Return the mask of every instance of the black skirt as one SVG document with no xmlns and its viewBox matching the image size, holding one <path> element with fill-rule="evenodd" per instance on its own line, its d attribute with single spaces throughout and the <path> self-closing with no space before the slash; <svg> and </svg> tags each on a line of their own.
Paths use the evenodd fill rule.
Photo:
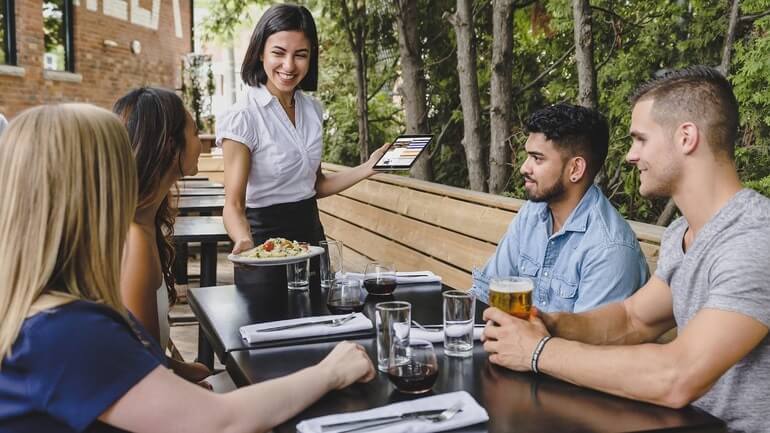
<svg viewBox="0 0 770 433">
<path fill-rule="evenodd" d="M 312 197 L 298 202 L 278 204 L 261 208 L 246 208 L 246 218 L 249 223 L 252 237 L 256 246 L 270 238 L 279 237 L 318 246 L 320 241 L 325 239 L 324 231 L 320 221 L 316 198 Z M 236 285 L 262 285 L 286 287 L 286 265 L 259 267 L 248 267 L 236 265 L 234 269 L 234 278 Z M 320 261 L 318 257 L 313 257 L 310 264 L 310 281 L 318 280 L 320 273 Z"/>
</svg>

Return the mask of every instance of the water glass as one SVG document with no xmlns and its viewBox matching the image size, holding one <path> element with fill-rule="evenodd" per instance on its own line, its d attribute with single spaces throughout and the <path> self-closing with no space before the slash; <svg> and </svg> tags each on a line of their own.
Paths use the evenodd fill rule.
<svg viewBox="0 0 770 433">
<path fill-rule="evenodd" d="M 460 291 L 448 291 L 443 293 L 444 352 L 447 356 L 464 357 L 468 357 L 472 356 L 474 340 L 473 335 L 475 312 L 475 298 L 472 294 Z"/>
<path fill-rule="evenodd" d="M 342 254 L 343 250 L 343 245 L 342 241 L 332 240 L 319 241 L 319 246 L 324 248 L 325 252 L 321 255 L 320 262 L 320 275 L 321 287 L 326 288 L 330 288 L 337 274 L 343 273 L 343 258 Z"/>
<path fill-rule="evenodd" d="M 399 363 L 392 358 L 389 360 L 389 364 L 387 372 L 388 377 L 400 392 L 411 394 L 417 394 L 430 391 L 438 376 L 438 363 L 432 343 L 426 340 L 416 339 L 411 339 L 407 347 L 406 355 L 407 361 Z"/>
<path fill-rule="evenodd" d="M 309 267 L 310 260 L 308 259 L 286 265 L 287 277 L 288 290 L 309 290 L 309 273 L 310 265 Z"/>
<path fill-rule="evenodd" d="M 391 295 L 395 290 L 397 285 L 395 265 L 391 263 L 377 262 L 372 262 L 366 265 L 364 276 L 364 287 L 369 294 L 379 296 Z"/>
<path fill-rule="evenodd" d="M 364 305 L 364 294 L 362 289 L 360 280 L 356 279 L 337 279 L 332 281 L 332 285 L 329 289 L 327 297 L 327 307 L 332 314 L 348 314 L 352 312 L 362 312 Z"/>
<path fill-rule="evenodd" d="M 375 305 L 375 324 L 377 335 L 377 366 L 380 371 L 387 372 L 390 366 L 404 364 L 408 361 L 406 354 L 409 341 L 411 318 L 411 304 L 403 301 L 393 301 L 389 302 L 382 302 Z"/>
</svg>

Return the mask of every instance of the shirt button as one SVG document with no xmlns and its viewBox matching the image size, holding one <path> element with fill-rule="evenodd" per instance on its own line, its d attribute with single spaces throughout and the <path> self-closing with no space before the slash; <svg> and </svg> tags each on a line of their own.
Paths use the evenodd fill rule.
<svg viewBox="0 0 770 433">
<path fill-rule="evenodd" d="M 548 272 L 546 271 L 544 274 L 544 276 L 548 277 L 546 276 L 548 276 Z"/>
<path fill-rule="evenodd" d="M 541 305 L 545 305 L 546 303 L 546 301 L 541 301 L 541 303 L 540 301 Z"/>
</svg>

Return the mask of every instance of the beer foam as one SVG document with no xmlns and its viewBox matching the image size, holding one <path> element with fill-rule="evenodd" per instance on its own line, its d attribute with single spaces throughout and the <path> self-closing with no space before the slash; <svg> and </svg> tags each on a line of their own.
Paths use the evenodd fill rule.
<svg viewBox="0 0 770 433">
<path fill-rule="evenodd" d="M 501 293 L 521 293 L 530 292 L 533 290 L 533 286 L 532 282 L 526 281 L 498 281 L 491 285 L 489 289 Z"/>
</svg>

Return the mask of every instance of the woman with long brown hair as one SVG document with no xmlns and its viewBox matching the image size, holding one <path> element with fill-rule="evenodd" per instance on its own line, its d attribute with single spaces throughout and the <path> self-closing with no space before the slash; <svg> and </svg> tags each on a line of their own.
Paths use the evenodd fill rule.
<svg viewBox="0 0 770 433">
<path fill-rule="evenodd" d="M 121 292 L 125 306 L 159 342 L 162 348 L 166 348 L 169 340 L 168 309 L 176 298 L 173 272 L 174 250 L 172 239 L 175 212 L 169 194 L 176 181 L 184 176 L 196 174 L 201 145 L 197 135 L 197 128 L 191 116 L 186 110 L 180 97 L 172 91 L 158 88 L 143 87 L 131 91 L 116 102 L 112 110 L 123 120 L 126 126 L 137 167 L 138 189 L 138 201 L 136 213 L 130 226 L 123 257 L 121 281 Z M 169 358 L 169 364 L 176 373 L 189 380 L 197 382 L 211 374 L 207 367 L 199 363 L 184 363 Z"/>
<path fill-rule="evenodd" d="M 124 126 L 112 112 L 85 104 L 66 104 L 33 108 L 17 116 L 0 138 L 0 245 L 0 388 L 0 431 L 55 433 L 121 431 L 144 432 L 264 432 L 296 415 L 327 392 L 375 376 L 373 366 L 362 346 L 347 342 L 339 343 L 321 363 L 290 375 L 218 395 L 184 380 L 168 371 L 159 344 L 131 319 L 120 298 L 121 259 L 127 232 L 136 212 L 137 186 L 135 163 Z"/>
</svg>

